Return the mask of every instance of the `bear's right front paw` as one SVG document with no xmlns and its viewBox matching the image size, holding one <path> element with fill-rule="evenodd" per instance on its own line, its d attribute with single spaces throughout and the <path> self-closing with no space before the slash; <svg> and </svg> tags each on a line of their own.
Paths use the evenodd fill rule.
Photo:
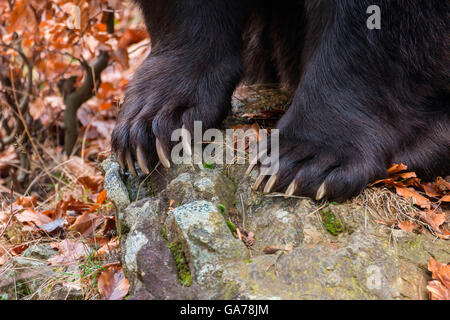
<svg viewBox="0 0 450 320">
<path fill-rule="evenodd" d="M 194 131 L 194 122 L 201 121 L 204 131 L 220 124 L 227 115 L 231 107 L 231 96 L 241 76 L 241 56 L 228 56 L 203 68 L 184 66 L 179 66 L 171 68 L 177 73 L 161 74 L 160 64 L 169 62 L 160 58 L 150 58 L 136 75 L 128 90 L 112 136 L 112 146 L 122 167 L 128 166 L 129 170 L 136 176 L 136 170 L 134 164 L 136 160 L 144 173 L 149 174 L 151 168 L 155 166 L 159 160 L 164 167 L 169 168 L 170 164 L 169 156 L 174 145 L 171 139 L 175 130 L 181 129 L 184 150 L 189 157 L 191 153 L 191 138 Z M 142 73 L 147 69 L 152 71 L 148 74 Z"/>
</svg>

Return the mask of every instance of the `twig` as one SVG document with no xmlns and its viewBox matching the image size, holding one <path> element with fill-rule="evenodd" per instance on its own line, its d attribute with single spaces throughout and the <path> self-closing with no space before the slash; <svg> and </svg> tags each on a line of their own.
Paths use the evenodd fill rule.
<svg viewBox="0 0 450 320">
<path fill-rule="evenodd" d="M 13 187 L 13 182 L 11 182 L 10 197 L 10 215 L 9 219 L 6 224 L 1 234 L 0 233 L 0 238 L 3 236 L 7 229 L 10 223 L 15 215 L 16 212 L 13 212 L 13 196 L 14 192 Z"/>
</svg>

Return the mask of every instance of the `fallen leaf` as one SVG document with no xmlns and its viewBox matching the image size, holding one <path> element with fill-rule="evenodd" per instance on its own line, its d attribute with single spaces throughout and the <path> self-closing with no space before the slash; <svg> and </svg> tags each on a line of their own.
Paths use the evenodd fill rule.
<svg viewBox="0 0 450 320">
<path fill-rule="evenodd" d="M 37 207 L 37 201 L 38 197 L 36 196 L 19 196 L 14 203 L 14 205 L 23 207 L 24 208 L 34 208 L 36 205 Z"/>
<path fill-rule="evenodd" d="M 10 250 L 10 253 L 16 256 L 17 256 L 24 252 L 29 246 L 30 245 L 19 245 L 17 246 L 16 246 Z"/>
<path fill-rule="evenodd" d="M 15 148 L 11 144 L 0 156 L 0 173 L 3 173 L 1 172 L 7 173 L 12 164 L 18 162 L 17 154 Z"/>
<path fill-rule="evenodd" d="M 423 220 L 432 227 L 434 231 L 440 232 L 440 227 L 446 220 L 446 215 L 443 213 L 438 213 L 434 211 L 429 210 L 424 212 L 423 211 L 419 213 Z"/>
<path fill-rule="evenodd" d="M 37 97 L 33 102 L 29 103 L 29 112 L 31 116 L 34 120 L 38 120 L 45 112 L 45 104 L 43 100 L 41 98 Z"/>
<path fill-rule="evenodd" d="M 0 266 L 4 265 L 9 259 L 11 257 L 7 254 L 5 253 L 1 255 L 0 253 Z"/>
<path fill-rule="evenodd" d="M 429 183 L 425 183 L 421 184 L 422 187 L 427 195 L 427 196 L 432 197 L 441 197 L 442 194 L 441 191 L 435 183 L 427 182 Z"/>
<path fill-rule="evenodd" d="M 401 163 L 399 164 L 395 164 L 390 168 L 386 171 L 390 174 L 393 174 L 398 173 L 402 171 L 407 170 L 408 168 L 407 166 Z"/>
<path fill-rule="evenodd" d="M 52 222 L 51 218 L 37 211 L 30 209 L 26 209 L 21 212 L 16 214 L 15 217 L 19 222 L 35 225 L 39 227 L 47 224 Z"/>
<path fill-rule="evenodd" d="M 102 218 L 97 215 L 89 213 L 84 213 L 79 217 L 77 218 L 71 228 L 79 232 L 83 237 L 87 237 L 92 235 L 95 231 L 97 227 L 101 224 L 101 219 Z"/>
<path fill-rule="evenodd" d="M 107 192 L 106 190 L 102 190 L 99 194 L 97 198 L 97 199 L 96 203 L 98 204 L 102 204 L 106 201 L 107 197 Z"/>
<path fill-rule="evenodd" d="M 440 199 L 440 202 L 450 202 L 450 194 L 448 194 L 446 195 Z"/>
<path fill-rule="evenodd" d="M 433 279 L 439 280 L 444 286 L 450 289 L 450 264 L 442 264 L 432 258 L 431 257 L 428 266 L 428 270 L 433 273 L 432 274 Z"/>
<path fill-rule="evenodd" d="M 446 190 L 450 191 L 450 182 L 448 182 L 441 177 L 438 177 L 436 181 L 437 186 L 442 190 Z"/>
<path fill-rule="evenodd" d="M 433 300 L 450 300 L 450 289 L 445 287 L 441 282 L 437 281 L 431 281 L 429 282 L 428 283 L 427 288 L 430 293 L 430 299 Z"/>
<path fill-rule="evenodd" d="M 89 255 L 90 250 L 85 244 L 80 241 L 74 241 L 67 239 L 60 242 L 54 242 L 50 244 L 51 247 L 59 251 L 59 255 L 52 258 L 48 259 L 51 265 L 69 265 L 74 263 L 81 258 L 85 257 L 85 256 Z"/>
<path fill-rule="evenodd" d="M 409 200 L 413 199 L 412 200 L 413 204 L 418 206 L 422 208 L 429 209 L 431 208 L 431 204 L 430 200 L 421 195 L 416 191 L 412 188 L 407 188 L 397 187 L 396 185 L 396 190 L 397 194 Z"/>
<path fill-rule="evenodd" d="M 73 176 L 77 178 L 83 177 L 96 176 L 98 172 L 96 168 L 90 164 L 79 157 L 75 156 L 73 156 L 64 165 L 64 169 Z"/>
<path fill-rule="evenodd" d="M 80 182 L 85 188 L 89 189 L 90 192 L 94 193 L 98 193 L 103 188 L 103 184 L 104 178 L 102 175 L 96 175 L 92 176 L 85 176 L 78 178 L 78 182 Z"/>
<path fill-rule="evenodd" d="M 104 257 L 116 251 L 116 252 L 120 250 L 120 243 L 117 236 L 115 238 L 110 240 L 109 242 L 104 245 L 97 251 L 96 256 L 103 257 Z"/>
<path fill-rule="evenodd" d="M 115 268 L 111 267 L 102 272 L 98 280 L 98 288 L 101 295 L 105 300 L 123 300 L 128 293 L 129 289 L 129 284 L 128 280 L 124 277 L 123 268 Z"/>
<path fill-rule="evenodd" d="M 403 230 L 411 232 L 415 231 L 413 230 L 418 226 L 413 221 L 407 220 L 406 221 L 400 222 L 398 223 L 398 227 Z"/>
</svg>

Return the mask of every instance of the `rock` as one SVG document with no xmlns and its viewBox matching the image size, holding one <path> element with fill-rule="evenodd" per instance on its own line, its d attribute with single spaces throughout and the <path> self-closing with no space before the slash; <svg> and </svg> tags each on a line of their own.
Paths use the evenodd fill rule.
<svg viewBox="0 0 450 320">
<path fill-rule="evenodd" d="M 219 212 L 219 208 L 210 202 L 204 201 L 196 201 L 185 205 L 178 207 L 171 212 L 168 223 L 171 224 L 175 234 L 169 235 L 172 239 L 185 245 L 186 258 L 190 261 L 190 266 L 196 282 L 207 287 L 212 286 L 214 289 L 223 271 L 222 267 L 227 260 L 238 259 L 244 259 L 246 256 L 246 247 L 242 242 L 234 238 L 226 224 L 224 217 Z"/>
<path fill-rule="evenodd" d="M 108 159 L 103 162 L 102 167 L 104 171 L 105 175 L 104 185 L 106 190 L 108 190 L 108 197 L 114 204 L 119 211 L 125 209 L 130 203 L 130 199 L 129 194 L 127 188 L 120 175 L 120 171 L 121 169 L 119 164 L 111 159 Z"/>
<path fill-rule="evenodd" d="M 151 185 L 158 185 L 158 192 L 128 205 L 123 201 L 117 206 L 122 235 L 122 257 L 124 269 L 131 284 L 132 298 L 165 299 L 420 299 L 427 298 L 426 282 L 429 278 L 427 263 L 431 256 L 445 262 L 450 260 L 447 242 L 424 235 L 394 231 L 375 222 L 363 207 L 351 202 L 341 204 L 327 203 L 319 205 L 309 199 L 286 199 L 250 191 L 257 172 L 246 177 L 244 165 L 216 166 L 211 170 L 202 166 L 181 165 L 164 172 L 166 179 L 163 185 L 151 176 Z M 123 186 L 119 188 L 121 176 L 116 166 L 114 170 L 106 170 L 106 181 L 117 181 L 104 185 L 112 199 L 126 198 Z M 234 226 L 254 233 L 255 242 L 250 250 L 232 232 Z M 130 187 L 135 189 L 146 177 L 141 177 Z M 266 246 L 275 249 L 267 251 Z"/>
<path fill-rule="evenodd" d="M 60 271 L 56 271 L 53 267 L 49 266 L 47 260 L 59 254 L 47 244 L 38 244 L 29 247 L 20 255 L 9 260 L 5 265 L 0 268 L 0 295 L 12 299 L 21 299 L 28 300 L 32 299 L 43 300 L 76 300 L 84 298 L 84 294 L 81 288 L 74 282 L 69 281 L 67 274 L 79 274 L 78 266 L 71 266 L 72 270 L 66 270 L 64 273 Z M 73 280 L 80 280 L 76 276 Z"/>
</svg>

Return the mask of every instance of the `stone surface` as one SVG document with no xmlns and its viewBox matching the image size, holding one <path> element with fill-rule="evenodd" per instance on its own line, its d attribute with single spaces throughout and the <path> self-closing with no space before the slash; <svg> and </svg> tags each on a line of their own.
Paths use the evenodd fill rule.
<svg viewBox="0 0 450 320">
<path fill-rule="evenodd" d="M 122 235 L 123 265 L 135 299 L 330 299 L 427 299 L 426 284 L 430 277 L 427 271 L 427 264 L 431 256 L 445 262 L 450 260 L 448 242 L 434 239 L 429 235 L 419 235 L 389 228 L 375 222 L 364 208 L 353 203 L 337 204 L 318 204 L 308 199 L 287 199 L 277 196 L 265 196 L 250 189 L 256 177 L 256 171 L 247 177 L 244 173 L 246 168 L 238 165 L 208 169 L 201 166 L 184 165 L 174 167 L 163 173 L 167 178 L 164 185 L 159 183 L 157 192 L 146 190 L 147 197 L 128 205 L 117 206 Z M 114 199 L 125 198 L 123 187 L 117 187 L 124 175 L 117 169 L 106 171 L 106 180 L 117 182 L 106 185 L 108 195 Z M 250 250 L 232 233 L 233 225 L 254 233 L 256 241 Z M 136 189 L 145 177 L 130 186 Z M 276 249 L 274 254 L 267 254 L 267 247 Z M 151 176 L 152 186 L 158 183 Z"/>
<path fill-rule="evenodd" d="M 57 251 L 53 249 L 47 244 L 38 244 L 29 247 L 20 255 L 9 260 L 5 265 L 0 268 L 0 295 L 6 299 L 47 300 L 74 300 L 83 299 L 84 294 L 80 286 L 75 283 L 80 280 L 80 276 L 77 276 L 80 272 L 77 265 L 71 266 L 65 271 L 58 270 L 48 264 L 47 260 L 57 255 Z M 74 277 L 67 276 L 74 273 Z"/>
</svg>

